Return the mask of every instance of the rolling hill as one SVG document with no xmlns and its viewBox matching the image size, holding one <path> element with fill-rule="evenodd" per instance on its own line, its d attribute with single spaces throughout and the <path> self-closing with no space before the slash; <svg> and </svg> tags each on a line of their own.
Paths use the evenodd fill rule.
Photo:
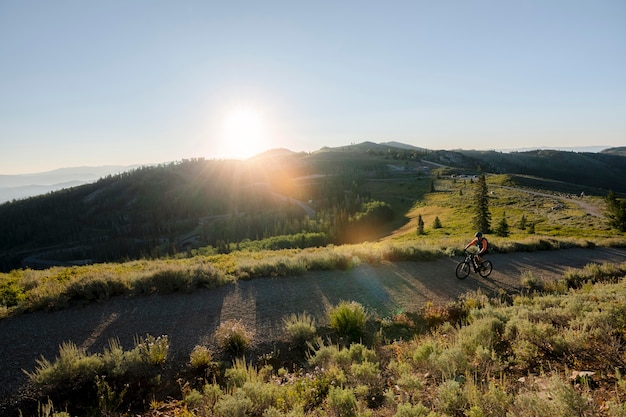
<svg viewBox="0 0 626 417">
<path fill-rule="evenodd" d="M 619 149 L 598 153 L 581 153 L 557 151 L 534 151 L 505 153 L 492 151 L 433 151 L 392 142 L 382 143 L 364 142 L 336 148 L 326 147 L 312 153 L 297 153 L 284 149 L 269 151 L 247 161 L 233 161 L 194 159 L 147 167 L 140 167 L 114 175 L 107 175 L 93 182 L 0 205 L 0 270 L 4 271 L 23 266 L 36 268 L 59 264 L 77 264 L 169 255 L 208 245 L 223 251 L 233 244 L 284 235 L 315 234 L 317 244 L 377 239 L 381 231 L 365 234 L 358 232 L 358 219 L 400 222 L 411 205 L 426 191 L 432 178 L 440 174 L 486 172 L 514 174 L 529 187 L 602 196 L 610 190 L 626 194 L 626 158 Z M 395 188 L 386 180 L 406 179 Z"/>
</svg>

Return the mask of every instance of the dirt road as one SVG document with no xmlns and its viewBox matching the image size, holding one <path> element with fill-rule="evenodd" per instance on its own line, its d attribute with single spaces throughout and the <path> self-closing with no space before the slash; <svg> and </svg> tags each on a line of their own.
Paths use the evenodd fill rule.
<svg viewBox="0 0 626 417">
<path fill-rule="evenodd" d="M 470 290 L 496 291 L 500 288 L 513 292 L 519 290 L 521 274 L 528 270 L 542 280 L 557 279 L 569 267 L 579 268 L 589 263 L 626 262 L 626 249 L 573 249 L 545 252 L 488 255 L 495 267 L 492 275 L 484 280 L 473 273 L 463 282 L 455 278 L 454 269 L 461 258 L 445 258 L 429 262 L 404 262 L 376 266 L 364 265 L 349 271 L 312 272 L 299 277 L 254 279 L 212 290 L 203 290 L 188 294 L 178 294 L 112 299 L 106 302 L 51 313 L 41 312 L 0 320 L 0 398 L 6 398 L 28 380 L 22 370 L 33 371 L 37 359 L 42 355 L 52 361 L 58 353 L 58 347 L 62 342 L 71 341 L 91 352 L 102 352 L 110 338 L 118 337 L 124 349 L 132 348 L 134 335 L 169 335 L 172 359 L 185 362 L 195 344 L 210 343 L 213 332 L 222 321 L 240 318 L 255 334 L 255 343 L 269 343 L 283 334 L 282 318 L 290 314 L 305 311 L 322 320 L 326 307 L 347 300 L 358 301 L 381 318 L 403 311 L 414 311 L 428 301 L 447 302 Z"/>
</svg>

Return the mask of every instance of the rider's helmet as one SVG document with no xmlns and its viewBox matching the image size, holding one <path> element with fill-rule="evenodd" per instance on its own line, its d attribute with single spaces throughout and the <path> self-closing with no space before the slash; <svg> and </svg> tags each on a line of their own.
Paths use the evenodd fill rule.
<svg viewBox="0 0 626 417">
<path fill-rule="evenodd" d="M 482 237 L 483 233 L 482 235 L 482 232 L 478 231 L 480 232 L 476 232 L 475 235 L 475 237 L 479 238 Z"/>
</svg>

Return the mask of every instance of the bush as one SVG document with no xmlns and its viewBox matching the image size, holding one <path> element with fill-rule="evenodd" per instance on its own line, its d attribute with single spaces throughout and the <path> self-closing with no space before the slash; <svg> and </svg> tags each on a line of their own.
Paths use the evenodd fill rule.
<svg viewBox="0 0 626 417">
<path fill-rule="evenodd" d="M 327 397 L 329 411 L 334 415 L 343 417 L 357 416 L 357 401 L 354 392 L 348 388 L 344 389 L 337 387 L 331 386 Z"/>
<path fill-rule="evenodd" d="M 327 310 L 327 316 L 329 320 L 331 328 L 341 337 L 345 337 L 353 340 L 357 340 L 363 335 L 368 317 L 368 315 L 364 307 L 360 303 L 354 302 L 341 301 L 340 304 Z"/>
<path fill-rule="evenodd" d="M 216 415 L 220 417 L 238 417 L 250 415 L 253 408 L 253 404 L 251 399 L 247 397 L 243 391 L 239 390 L 232 394 L 227 394 L 220 398 L 215 405 L 214 410 Z"/>
<path fill-rule="evenodd" d="M 299 314 L 293 314 L 283 320 L 285 330 L 289 335 L 292 342 L 297 345 L 302 345 L 310 341 L 315 337 L 317 330 L 315 320 L 312 316 L 306 313 Z"/>
<path fill-rule="evenodd" d="M 394 417 L 426 417 L 430 415 L 430 410 L 420 403 L 416 405 L 413 405 L 409 403 L 399 404 L 398 406 L 396 414 L 394 414 Z"/>
<path fill-rule="evenodd" d="M 190 359 L 189 363 L 192 368 L 197 369 L 203 369 L 208 367 L 212 363 L 213 357 L 211 350 L 205 346 L 196 345 L 190 354 Z"/>
<path fill-rule="evenodd" d="M 248 364 L 244 357 L 235 359 L 232 367 L 226 370 L 225 375 L 226 379 L 231 387 L 237 387 L 239 388 L 243 387 L 245 383 L 250 382 L 255 383 L 261 380 L 260 379 L 257 369 L 252 364 Z"/>
<path fill-rule="evenodd" d="M 49 397 L 67 404 L 83 401 L 87 398 L 98 398 L 99 411 L 108 412 L 120 408 L 123 403 L 130 403 L 134 401 L 145 401 L 150 389 L 160 382 L 159 370 L 167 358 L 169 344 L 167 336 L 155 337 L 148 335 L 144 338 L 135 338 L 135 348 L 126 352 L 122 349 L 117 339 L 111 339 L 103 354 L 87 354 L 85 350 L 70 342 L 60 344 L 58 357 L 52 362 L 42 357 L 37 363 L 36 370 L 27 374 L 41 397 Z"/>
<path fill-rule="evenodd" d="M 445 412 L 454 415 L 467 407 L 467 400 L 458 381 L 452 380 L 447 380 L 437 388 L 437 402 L 440 409 Z"/>
<path fill-rule="evenodd" d="M 87 355 L 85 349 L 79 348 L 72 342 L 65 342 L 59 346 L 59 355 L 53 363 L 43 357 L 37 361 L 37 365 L 35 369 L 32 373 L 27 373 L 31 381 L 37 386 L 48 392 L 67 390 L 75 387 L 79 387 L 89 381 L 92 381 L 95 376 L 102 372 L 104 365 L 101 355 Z"/>
<path fill-rule="evenodd" d="M 192 277 L 184 271 L 175 269 L 166 269 L 156 272 L 152 275 L 147 275 L 134 281 L 134 289 L 137 294 L 146 294 L 157 293 L 166 294 L 183 291 L 189 291 L 192 287 Z"/>
<path fill-rule="evenodd" d="M 240 320 L 229 320 L 219 325 L 215 333 L 215 337 L 218 344 L 222 350 L 236 356 L 241 356 L 250 345 L 252 336 Z"/>
</svg>

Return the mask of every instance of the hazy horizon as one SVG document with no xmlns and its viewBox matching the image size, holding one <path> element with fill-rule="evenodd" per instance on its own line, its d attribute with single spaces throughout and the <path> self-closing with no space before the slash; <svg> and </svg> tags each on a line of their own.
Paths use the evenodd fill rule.
<svg viewBox="0 0 626 417">
<path fill-rule="evenodd" d="M 310 152 L 325 146 L 335 147 L 368 141 L 380 143 L 394 141 L 428 149 L 494 149 L 579 147 L 599 143 L 612 147 L 623 146 L 626 139 L 626 1 L 616 0 L 585 2 L 531 0 L 523 2 L 445 0 L 441 2 L 403 1 L 389 3 L 320 1 L 312 5 L 278 1 L 256 2 L 225 2 L 146 0 L 87 2 L 26 0 L 0 3 L 0 141 L 0 175 L 51 171 L 60 167 L 147 164 L 198 157 L 211 159 L 246 158 L 273 147 Z"/>
</svg>

